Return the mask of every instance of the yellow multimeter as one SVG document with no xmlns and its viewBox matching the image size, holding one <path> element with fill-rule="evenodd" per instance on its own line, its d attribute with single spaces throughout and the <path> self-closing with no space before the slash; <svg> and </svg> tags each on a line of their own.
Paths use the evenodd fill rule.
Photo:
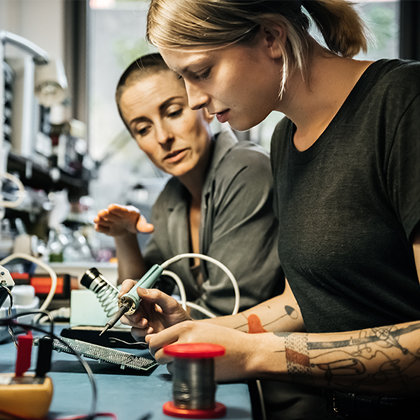
<svg viewBox="0 0 420 420">
<path fill-rule="evenodd" d="M 0 418 L 2 413 L 27 419 L 40 419 L 45 418 L 49 410 L 53 395 L 53 384 L 51 378 L 47 377 L 37 377 L 33 375 L 26 374 L 17 378 L 12 372 L 5 374 L 0 374 Z"/>
<path fill-rule="evenodd" d="M 17 359 L 16 362 L 15 373 L 10 373 L 0 374 L 0 414 L 10 415 L 32 420 L 45 418 L 49 410 L 53 395 L 53 384 L 51 379 L 44 374 L 50 370 L 52 347 L 52 340 L 48 337 L 38 340 L 38 359 L 35 374 L 26 373 L 31 363 L 31 354 L 33 339 L 31 332 L 29 330 L 26 335 L 18 337 Z"/>
</svg>

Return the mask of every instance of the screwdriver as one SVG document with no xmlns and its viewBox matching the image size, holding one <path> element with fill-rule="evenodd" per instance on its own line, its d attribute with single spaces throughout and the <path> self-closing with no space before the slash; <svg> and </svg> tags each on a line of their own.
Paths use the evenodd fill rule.
<svg viewBox="0 0 420 420">
<path fill-rule="evenodd" d="M 162 266 L 155 264 L 130 290 L 130 291 L 123 295 L 119 298 L 118 303 L 119 308 L 117 312 L 113 315 L 105 325 L 104 329 L 101 331 L 100 336 L 115 325 L 122 317 L 124 315 L 130 315 L 134 313 L 138 307 L 141 300 L 137 293 L 137 287 L 149 288 L 153 287 L 153 286 L 159 278 L 163 270 Z"/>
</svg>

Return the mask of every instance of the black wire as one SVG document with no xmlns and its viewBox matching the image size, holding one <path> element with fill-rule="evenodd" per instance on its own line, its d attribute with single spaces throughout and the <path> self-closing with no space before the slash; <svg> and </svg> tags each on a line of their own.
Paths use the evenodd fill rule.
<svg viewBox="0 0 420 420">
<path fill-rule="evenodd" d="M 10 290 L 7 286 L 1 285 L 0 286 L 5 289 L 9 296 L 10 304 L 9 303 L 8 313 L 9 318 L 12 314 L 13 300 L 13 296 Z M 14 333 L 10 325 L 8 327 L 8 331 L 13 341 L 16 348 L 18 347 L 17 341 Z"/>
<path fill-rule="evenodd" d="M 36 310 L 38 311 L 34 311 L 22 312 L 11 317 L 5 318 L 0 319 L 0 325 L 17 326 L 25 329 L 29 329 L 44 333 L 59 341 L 72 351 L 78 359 L 84 368 L 89 378 L 91 384 L 92 390 L 92 398 L 91 409 L 89 414 L 85 416 L 86 420 L 93 420 L 96 416 L 97 394 L 97 389 L 95 380 L 92 371 L 87 363 L 79 352 L 72 348 L 72 346 L 61 338 L 53 333 L 54 326 L 54 322 L 53 318 L 48 311 Z M 36 314 L 40 313 L 44 313 L 50 318 L 51 324 L 50 332 L 48 332 L 39 327 L 29 324 L 19 323 L 13 320 L 16 318 L 27 315 Z"/>
<path fill-rule="evenodd" d="M 7 321 L 9 320 L 14 322 L 6 323 L 10 327 L 9 328 L 13 325 L 17 325 L 17 323 L 13 320 L 18 317 L 36 314 L 42 314 L 46 315 L 49 319 L 51 328 L 50 327 L 50 332 L 49 334 L 53 335 L 54 327 L 54 319 L 50 313 L 51 312 L 49 312 L 45 310 L 33 310 L 35 311 L 20 312 L 12 316 L 10 316 L 6 318 L 0 319 L 0 325 L 3 325 L 2 321 Z M 30 326 L 31 329 L 35 329 L 32 324 Z M 46 331 L 42 330 L 40 331 L 44 332 Z"/>
<path fill-rule="evenodd" d="M 8 310 L 8 314 L 10 317 L 12 309 L 13 305 L 13 296 L 10 290 L 7 286 L 1 285 L 0 285 L 3 289 L 4 288 L 9 295 L 10 302 Z"/>
</svg>

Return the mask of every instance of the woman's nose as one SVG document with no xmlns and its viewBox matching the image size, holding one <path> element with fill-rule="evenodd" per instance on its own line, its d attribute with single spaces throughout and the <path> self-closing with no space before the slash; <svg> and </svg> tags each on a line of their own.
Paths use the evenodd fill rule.
<svg viewBox="0 0 420 420">
<path fill-rule="evenodd" d="M 194 110 L 198 110 L 202 108 L 207 106 L 209 102 L 209 97 L 205 92 L 201 90 L 196 86 L 192 84 L 187 81 L 185 81 L 185 85 L 187 93 L 189 105 L 190 108 Z"/>
<path fill-rule="evenodd" d="M 161 124 L 157 127 L 156 132 L 156 134 L 157 142 L 161 144 L 165 144 L 173 140 L 173 135 L 169 128 L 164 125 L 165 124 Z"/>
</svg>

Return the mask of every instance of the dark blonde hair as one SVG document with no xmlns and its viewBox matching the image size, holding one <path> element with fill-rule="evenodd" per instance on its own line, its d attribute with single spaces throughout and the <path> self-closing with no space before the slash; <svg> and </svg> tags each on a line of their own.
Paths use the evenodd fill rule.
<svg viewBox="0 0 420 420">
<path fill-rule="evenodd" d="M 116 105 L 120 116 L 129 131 L 130 131 L 122 114 L 120 105 L 122 96 L 126 89 L 136 83 L 140 80 L 153 74 L 156 74 L 162 72 L 172 72 L 168 67 L 159 53 L 152 53 L 140 57 L 131 63 L 123 73 L 118 81 L 115 94 Z"/>
<path fill-rule="evenodd" d="M 293 69 L 298 68 L 304 74 L 311 55 L 311 45 L 309 41 L 309 28 L 310 22 L 302 7 L 306 9 L 324 38 L 327 47 L 332 53 L 345 57 L 352 57 L 362 50 L 367 51 L 367 33 L 364 23 L 351 3 L 344 0 L 292 0 L 288 1 L 276 0 L 151 0 L 147 21 L 147 31 L 146 36 L 149 42 L 159 48 L 167 48 L 172 49 L 197 47 L 214 48 L 239 43 L 252 44 L 261 25 L 269 29 L 274 23 L 282 23 L 287 29 L 287 39 L 290 52 L 283 48 L 284 67 L 281 94 L 283 91 L 287 76 Z"/>
</svg>

